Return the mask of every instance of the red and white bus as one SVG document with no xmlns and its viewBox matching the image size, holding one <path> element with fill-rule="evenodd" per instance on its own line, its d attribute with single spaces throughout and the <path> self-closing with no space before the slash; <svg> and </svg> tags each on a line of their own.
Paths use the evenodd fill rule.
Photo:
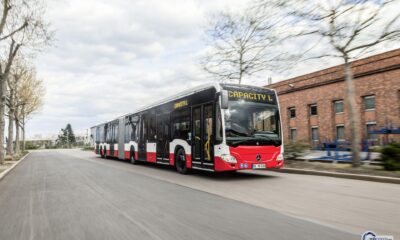
<svg viewBox="0 0 400 240">
<path fill-rule="evenodd" d="M 174 166 L 179 173 L 185 173 L 190 169 L 197 169 L 209 171 L 231 171 L 245 169 L 281 168 L 283 164 L 283 153 L 282 134 L 278 101 L 276 92 L 274 90 L 251 86 L 228 84 L 209 84 L 185 91 L 132 113 L 91 128 L 91 136 L 95 146 L 95 152 L 104 158 L 113 157 L 130 161 L 135 164 L 141 161 Z"/>
</svg>

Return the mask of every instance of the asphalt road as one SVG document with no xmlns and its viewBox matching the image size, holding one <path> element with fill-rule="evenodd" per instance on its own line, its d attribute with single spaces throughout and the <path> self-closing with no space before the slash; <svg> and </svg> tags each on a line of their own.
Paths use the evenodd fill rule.
<svg viewBox="0 0 400 240">
<path fill-rule="evenodd" d="M 96 158 L 92 153 L 73 150 L 71 151 L 45 151 L 33 152 L 4 179 L 0 183 L 0 239 L 163 239 L 360 239 L 359 230 L 374 230 L 381 234 L 391 234 L 397 236 L 400 216 L 400 189 L 398 185 L 321 177 L 296 175 L 262 171 L 223 175 L 196 172 L 186 176 L 179 175 L 169 168 L 150 165 L 133 165 L 119 161 Z M 369 208 L 369 217 L 365 208 Z M 327 204 L 330 209 L 323 209 Z M 351 211 L 346 210 L 350 204 Z"/>
</svg>

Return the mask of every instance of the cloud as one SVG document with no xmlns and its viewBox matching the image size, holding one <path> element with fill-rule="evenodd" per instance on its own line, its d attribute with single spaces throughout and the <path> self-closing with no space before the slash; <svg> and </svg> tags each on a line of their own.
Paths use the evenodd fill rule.
<svg viewBox="0 0 400 240">
<path fill-rule="evenodd" d="M 36 60 L 39 76 L 44 82 L 46 86 L 45 104 L 43 110 L 28 122 L 28 136 L 39 134 L 55 134 L 69 122 L 80 133 L 91 126 L 129 112 L 174 93 L 210 80 L 199 69 L 196 53 L 204 47 L 200 37 L 208 14 L 213 9 L 224 9 L 231 1 L 226 0 L 222 1 L 190 1 L 180 0 L 172 1 L 150 0 L 145 1 L 139 0 L 132 1 L 128 0 L 105 1 L 99 0 L 58 0 L 49 2 L 47 16 L 56 31 L 56 43 Z M 246 1 L 235 0 L 237 3 Z"/>
<path fill-rule="evenodd" d="M 203 31 L 210 13 L 227 9 L 235 11 L 242 9 L 249 0 L 112 0 L 53 0 L 48 3 L 47 17 L 56 31 L 56 40 L 54 45 L 36 59 L 39 77 L 43 79 L 47 90 L 44 108 L 28 122 L 28 136 L 39 134 L 55 134 L 69 122 L 79 133 L 100 122 L 107 121 L 190 87 L 212 81 L 210 77 L 200 70 L 198 57 L 203 54 L 206 48 L 202 38 Z M 308 65 L 284 75 L 269 73 L 275 80 L 291 75 L 311 71 Z M 246 83 L 265 85 L 266 77 L 261 76 Z"/>
</svg>

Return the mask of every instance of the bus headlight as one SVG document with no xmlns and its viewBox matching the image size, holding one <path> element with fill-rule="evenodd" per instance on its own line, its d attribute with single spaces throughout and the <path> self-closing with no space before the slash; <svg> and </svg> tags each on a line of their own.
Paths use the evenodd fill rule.
<svg viewBox="0 0 400 240">
<path fill-rule="evenodd" d="M 276 161 L 283 161 L 284 159 L 284 157 L 282 153 L 280 153 L 277 157 Z"/>
<path fill-rule="evenodd" d="M 237 159 L 235 157 L 228 154 L 222 154 L 221 157 L 222 160 L 228 163 L 237 163 Z"/>
</svg>

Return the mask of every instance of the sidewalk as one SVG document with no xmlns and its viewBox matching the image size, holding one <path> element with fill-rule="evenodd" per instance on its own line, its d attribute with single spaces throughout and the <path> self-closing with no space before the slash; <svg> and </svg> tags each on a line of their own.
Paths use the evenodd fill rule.
<svg viewBox="0 0 400 240">
<path fill-rule="evenodd" d="M 16 161 L 5 161 L 4 164 L 0 165 L 0 174 L 5 171 L 13 165 Z"/>
<path fill-rule="evenodd" d="M 385 171 L 382 166 L 376 165 L 363 165 L 357 168 L 352 167 L 351 163 L 339 163 L 329 162 L 296 160 L 285 160 L 284 168 L 275 171 L 281 172 L 299 174 L 315 175 L 324 176 L 343 178 L 356 179 L 361 180 L 400 184 L 400 171 Z"/>
<path fill-rule="evenodd" d="M 18 159 L 14 160 L 6 160 L 5 159 L 4 164 L 0 165 L 0 180 L 1 180 L 14 168 L 23 160 L 29 155 L 29 152 L 28 152 L 25 154 L 20 156 Z"/>
<path fill-rule="evenodd" d="M 307 160 L 322 159 L 322 158 L 327 156 L 327 152 L 325 149 L 324 151 L 320 150 L 309 150 L 302 156 L 298 158 L 300 159 Z M 380 155 L 380 153 L 374 152 L 370 152 L 370 160 L 375 160 L 379 159 Z M 352 153 L 348 151 L 337 151 L 337 154 L 341 156 L 345 155 L 349 155 Z M 366 152 L 362 152 L 361 155 L 361 159 L 365 159 L 368 153 Z M 332 157 L 336 154 L 332 151 L 330 152 Z"/>
</svg>

